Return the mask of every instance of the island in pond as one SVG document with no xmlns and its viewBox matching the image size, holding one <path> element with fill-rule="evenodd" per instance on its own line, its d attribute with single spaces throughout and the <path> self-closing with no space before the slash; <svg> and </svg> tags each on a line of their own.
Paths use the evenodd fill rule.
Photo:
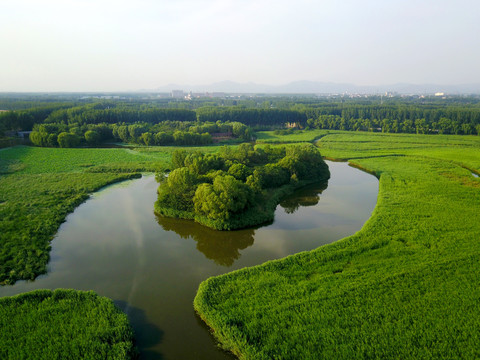
<svg viewBox="0 0 480 360">
<path fill-rule="evenodd" d="M 310 183 L 329 180 L 330 174 L 329 169 L 317 148 L 310 144 L 306 144 L 284 147 L 272 147 L 267 145 L 262 148 L 245 142 L 237 148 L 224 146 L 217 154 L 205 154 L 199 151 L 189 153 L 184 150 L 176 150 L 172 156 L 172 170 L 168 175 L 158 174 L 157 178 L 160 183 L 158 190 L 158 199 L 155 204 L 155 211 L 158 215 L 188 219 L 192 219 L 203 225 L 219 230 L 230 230 L 254 226 L 273 220 L 275 208 L 281 199 L 295 190 Z"/>
</svg>

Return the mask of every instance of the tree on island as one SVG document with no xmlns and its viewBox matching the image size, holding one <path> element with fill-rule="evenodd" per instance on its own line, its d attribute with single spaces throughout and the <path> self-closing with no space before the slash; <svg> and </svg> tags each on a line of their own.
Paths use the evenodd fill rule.
<svg viewBox="0 0 480 360">
<path fill-rule="evenodd" d="M 267 146 L 263 149 L 246 143 L 235 149 L 224 146 L 218 154 L 204 154 L 198 151 L 190 153 L 182 149 L 174 152 L 172 156 L 172 165 L 174 169 L 166 179 L 161 182 L 158 191 L 158 199 L 155 205 L 156 214 L 191 219 L 213 228 L 221 230 L 227 230 L 255 225 L 272 220 L 274 209 L 283 196 L 304 185 L 315 182 L 328 180 L 330 173 L 317 148 L 310 144 L 297 145 L 273 148 Z"/>
</svg>

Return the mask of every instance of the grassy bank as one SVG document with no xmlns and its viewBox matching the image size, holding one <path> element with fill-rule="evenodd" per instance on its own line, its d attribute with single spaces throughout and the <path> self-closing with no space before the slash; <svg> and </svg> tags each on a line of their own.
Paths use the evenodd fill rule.
<svg viewBox="0 0 480 360">
<path fill-rule="evenodd" d="M 88 198 L 89 194 L 109 184 L 139 176 L 138 171 L 153 171 L 165 165 L 170 155 L 164 151 L 148 154 L 122 149 L 70 149 L 36 148 L 23 146 L 0 150 L 0 246 L 0 284 L 11 284 L 20 279 L 31 280 L 46 271 L 46 266 L 49 259 L 50 241 L 65 218 L 76 207 Z"/>
<path fill-rule="evenodd" d="M 472 359 L 480 357 L 479 343 L 480 339 L 480 244 L 480 182 L 465 167 L 478 172 L 480 168 L 480 137 L 392 135 L 341 132 L 323 137 L 319 143 L 323 155 L 333 158 L 351 159 L 356 166 L 369 170 L 381 179 L 377 206 L 371 218 L 357 234 L 319 249 L 209 279 L 201 284 L 194 302 L 195 309 L 211 328 L 223 346 L 243 359 L 294 359 L 407 358 L 412 359 L 461 358 Z"/>
<path fill-rule="evenodd" d="M 56 291 L 44 290 L 39 290 L 11 297 L 5 297 L 0 299 L 0 358 L 5 359 L 127 359 L 136 358 L 137 353 L 133 343 L 133 334 L 125 314 L 115 307 L 112 301 L 104 297 L 100 297 L 93 292 L 87 292 L 61 289 Z"/>
</svg>

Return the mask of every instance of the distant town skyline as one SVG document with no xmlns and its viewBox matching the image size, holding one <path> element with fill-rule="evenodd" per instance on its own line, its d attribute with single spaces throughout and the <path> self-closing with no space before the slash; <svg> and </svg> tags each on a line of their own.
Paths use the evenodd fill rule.
<svg viewBox="0 0 480 360">
<path fill-rule="evenodd" d="M 170 84 L 204 85 L 227 80 L 239 83 L 252 83 L 278 86 L 301 80 L 328 83 L 346 83 L 361 86 L 380 86 L 399 83 L 453 85 L 480 84 L 480 48 L 478 44 L 480 3 L 472 0 L 447 1 L 379 0 L 353 1 L 326 1 L 301 0 L 294 2 L 282 0 L 139 0 L 135 1 L 117 0 L 47 0 L 40 2 L 29 0 L 17 0 L 3 4 L 0 16 L 0 48 L 0 91 L 132 91 L 157 88 Z"/>
</svg>

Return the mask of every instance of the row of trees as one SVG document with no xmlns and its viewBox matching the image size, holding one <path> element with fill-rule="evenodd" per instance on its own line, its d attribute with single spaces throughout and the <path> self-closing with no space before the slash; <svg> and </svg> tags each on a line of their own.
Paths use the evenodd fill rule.
<svg viewBox="0 0 480 360">
<path fill-rule="evenodd" d="M 289 110 L 271 109 L 247 109 L 239 107 L 203 107 L 196 110 L 198 119 L 202 121 L 211 121 L 215 119 L 237 121 L 260 128 L 283 127 L 288 123 L 304 127 L 345 130 L 383 131 L 388 132 L 462 134 L 480 134 L 480 107 L 468 107 L 431 105 L 427 106 L 398 104 L 390 105 L 372 105 L 333 103 L 320 103 L 307 105 L 293 105 Z"/>
<path fill-rule="evenodd" d="M 71 126 L 63 124 L 36 124 L 30 134 L 30 140 L 35 146 L 48 147 L 76 147 L 82 144 L 86 144 L 90 146 L 94 146 L 99 144 L 104 141 L 113 139 L 111 126 L 104 124 L 90 124 L 82 126 Z"/>
<path fill-rule="evenodd" d="M 111 124 L 124 122 L 129 123 L 139 122 L 153 124 L 169 120 L 174 121 L 188 121 L 192 122 L 196 121 L 196 115 L 194 111 L 181 109 L 175 109 L 150 107 L 136 103 L 132 104 L 128 104 L 119 102 L 102 102 L 53 111 L 44 121 L 50 123 L 79 124 L 93 124 L 106 123 Z"/>
<path fill-rule="evenodd" d="M 305 127 L 329 129 L 395 132 L 412 132 L 455 134 L 480 134 L 480 107 L 476 105 L 443 102 L 433 102 L 425 104 L 403 102 L 380 104 L 352 102 L 309 100 L 299 100 L 293 101 L 270 101 L 260 107 L 232 106 L 220 106 L 214 103 L 199 102 L 196 109 L 169 108 L 169 103 L 155 104 L 138 102 L 104 101 L 80 105 L 70 102 L 45 104 L 32 108 L 0 113 L 0 131 L 15 130 L 32 130 L 35 124 L 54 124 L 80 128 L 87 125 L 110 124 L 148 124 L 148 132 L 154 134 L 160 132 L 172 133 L 171 129 L 200 134 L 206 132 L 210 133 L 223 131 L 206 129 L 219 121 L 223 123 L 229 122 L 242 124 L 259 129 L 284 128 L 287 123 Z M 194 125 L 202 129 L 190 129 Z M 250 106 L 259 106 L 255 101 Z M 84 133 L 76 135 L 82 137 Z M 277 106 L 283 108 L 271 108 Z"/>
<path fill-rule="evenodd" d="M 232 137 L 245 141 L 250 141 L 253 137 L 253 131 L 247 126 L 238 122 L 232 123 L 208 123 L 167 121 L 161 124 L 154 125 L 147 123 L 138 123 L 130 124 L 126 123 L 114 124 L 103 123 L 99 124 L 80 124 L 48 123 L 35 125 L 30 135 L 31 142 L 36 146 L 49 147 L 75 147 L 83 144 L 94 146 L 106 141 L 119 141 L 150 146 L 155 145 L 202 145 L 211 144 L 214 140 L 211 134 L 222 133 L 228 134 Z"/>
<path fill-rule="evenodd" d="M 213 122 L 219 120 L 223 122 L 229 121 L 242 123 L 249 126 L 255 126 L 261 128 L 269 128 L 273 126 L 282 127 L 287 123 L 294 123 L 305 124 L 307 119 L 304 113 L 293 110 L 271 109 L 254 109 L 239 107 L 201 107 L 196 110 L 197 117 L 200 122 L 204 122 L 208 121 Z"/>
<path fill-rule="evenodd" d="M 362 131 L 381 131 L 387 133 L 415 133 L 426 134 L 430 133 L 449 134 L 480 135 L 480 123 L 476 124 L 470 123 L 464 123 L 456 122 L 444 116 L 437 121 L 432 121 L 428 122 L 425 118 L 419 118 L 415 120 L 406 119 L 402 121 L 397 119 L 393 120 L 388 118 L 382 119 L 369 119 L 361 118 L 347 119 L 337 115 L 320 115 L 317 119 L 307 119 L 307 127 L 311 128 Z"/>
<path fill-rule="evenodd" d="M 329 176 L 328 168 L 317 149 L 309 144 L 288 147 L 272 148 L 268 146 L 263 149 L 244 142 L 235 151 L 230 147 L 225 147 L 217 154 L 204 154 L 200 152 L 188 153 L 184 150 L 174 151 L 172 158 L 172 170 L 168 177 L 158 176 L 161 183 L 158 190 L 158 199 L 155 206 L 157 212 L 163 215 L 199 219 L 206 219 L 208 225 L 218 229 L 230 229 L 236 227 L 239 219 L 246 220 L 241 223 L 245 226 L 255 224 L 260 217 L 251 216 L 242 218 L 245 213 L 260 208 L 268 199 L 266 190 L 309 180 L 327 180 Z"/>
<path fill-rule="evenodd" d="M 74 104 L 68 103 L 54 103 L 54 104 L 35 106 L 29 109 L 13 111 L 0 112 L 0 136 L 2 131 L 28 131 L 32 130 L 34 125 L 43 123 L 48 116 L 53 112 L 57 110 L 71 107 Z"/>
</svg>

